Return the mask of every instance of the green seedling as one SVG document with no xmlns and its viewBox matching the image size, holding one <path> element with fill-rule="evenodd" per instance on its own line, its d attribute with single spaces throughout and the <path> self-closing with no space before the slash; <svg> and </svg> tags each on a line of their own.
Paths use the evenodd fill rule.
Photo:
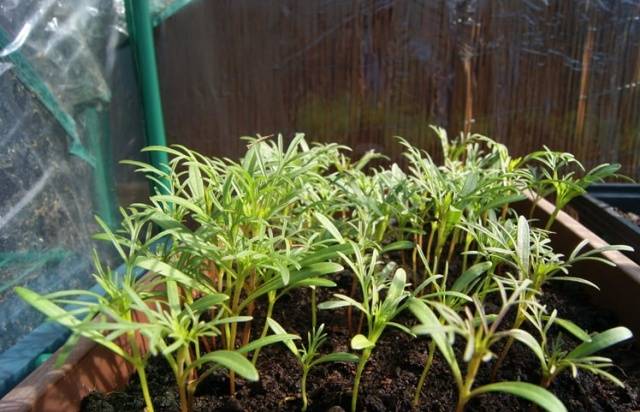
<svg viewBox="0 0 640 412">
<path fill-rule="evenodd" d="M 358 356 L 345 352 L 336 352 L 324 355 L 320 354 L 318 350 L 326 341 L 327 335 L 324 331 L 324 323 L 317 328 L 313 328 L 307 335 L 307 346 L 303 345 L 298 346 L 291 340 L 285 340 L 284 343 L 298 361 L 302 369 L 302 375 L 300 380 L 300 384 L 302 401 L 302 411 L 306 411 L 308 406 L 307 387 L 307 378 L 309 373 L 312 368 L 322 363 L 339 362 L 358 362 Z M 282 326 L 273 319 L 269 318 L 268 321 L 269 326 L 273 331 L 276 336 L 282 335 L 286 335 L 286 332 Z"/>
<path fill-rule="evenodd" d="M 576 170 L 584 172 L 584 167 L 572 154 L 552 151 L 545 145 L 544 150 L 531 153 L 525 158 L 525 162 L 530 162 L 536 165 L 540 165 L 538 177 L 532 181 L 531 187 L 539 196 L 534 200 L 534 208 L 540 197 L 554 194 L 554 209 L 544 228 L 550 229 L 558 214 L 572 199 L 585 193 L 588 186 L 594 183 L 601 182 L 608 178 L 615 177 L 622 178 L 617 173 L 621 166 L 617 164 L 600 164 L 579 177 L 576 176 Z"/>
<path fill-rule="evenodd" d="M 493 392 L 504 392 L 524 398 L 550 411 L 567 411 L 558 399 L 544 388 L 526 382 L 500 382 L 474 387 L 475 380 L 482 363 L 493 359 L 492 347 L 503 339 L 528 333 L 519 329 L 499 330 L 499 326 L 504 320 L 508 311 L 518 300 L 530 282 L 526 281 L 517 286 L 511 295 L 507 295 L 506 287 L 499 280 L 497 283 L 502 303 L 501 307 L 496 314 L 487 314 L 482 303 L 475 294 L 473 298 L 474 313 L 467 307 L 462 316 L 444 304 L 437 302 L 428 303 L 419 299 L 412 299 L 409 307 L 421 324 L 411 330 L 418 335 L 428 335 L 434 340 L 438 349 L 450 368 L 458 390 L 458 399 L 455 412 L 462 412 L 471 398 L 484 393 Z M 453 347 L 455 336 L 460 336 L 466 342 L 462 359 L 468 363 L 465 374 L 463 375 Z"/>
<path fill-rule="evenodd" d="M 351 347 L 355 350 L 362 350 L 356 372 L 351 405 L 352 412 L 356 411 L 360 380 L 365 366 L 376 344 L 386 327 L 391 326 L 410 334 L 410 330 L 405 326 L 392 321 L 395 317 L 405 309 L 409 293 L 406 289 L 406 272 L 402 269 L 397 269 L 390 282 L 383 272 L 376 273 L 378 252 L 375 248 L 369 257 L 368 262 L 356 244 L 352 243 L 355 257 L 355 261 L 342 254 L 343 259 L 352 270 L 358 281 L 362 295 L 362 302 L 359 302 L 348 296 L 340 294 L 334 294 L 335 300 L 327 301 L 320 304 L 318 309 L 332 309 L 344 307 L 354 307 L 365 316 L 367 324 L 367 335 L 359 333 L 351 339 Z M 383 290 L 386 294 L 382 295 Z"/>
<path fill-rule="evenodd" d="M 627 251 L 632 249 L 627 246 L 619 245 L 607 245 L 589 250 L 585 250 L 588 244 L 587 240 L 580 242 L 566 260 L 562 254 L 555 253 L 550 245 L 549 231 L 531 228 L 525 217 L 519 216 L 516 224 L 509 220 L 503 223 L 496 221 L 488 220 L 484 226 L 476 225 L 469 225 L 466 229 L 471 231 L 476 241 L 480 246 L 476 253 L 493 262 L 496 266 L 501 265 L 516 272 L 518 279 L 531 281 L 531 286 L 524 291 L 525 295 L 520 300 L 513 328 L 518 329 L 525 320 L 526 304 L 538 294 L 542 293 L 542 287 L 553 281 L 566 281 L 588 285 L 597 289 L 596 285 L 582 277 L 570 275 L 570 270 L 576 263 L 584 261 L 594 261 L 609 265 L 615 265 L 610 261 L 603 257 L 603 253 L 611 251 Z M 496 374 L 513 343 L 513 338 L 510 338 L 505 345 L 494 367 L 492 375 L 495 380 Z"/>
<path fill-rule="evenodd" d="M 545 307 L 538 305 L 530 305 L 527 317 L 530 322 L 536 329 L 540 336 L 540 341 L 532 340 L 527 337 L 521 341 L 533 350 L 540 362 L 541 370 L 541 386 L 548 388 L 556 377 L 566 370 L 570 370 L 574 379 L 580 370 L 600 376 L 623 388 L 624 384 L 620 380 L 606 370 L 613 366 L 612 359 L 594 354 L 633 337 L 632 333 L 627 327 L 615 327 L 602 332 L 590 335 L 584 330 L 572 322 L 557 317 L 557 311 L 553 310 L 550 315 L 545 315 Z M 558 326 L 582 342 L 569 351 L 560 334 L 554 339 L 550 337 L 550 330 L 552 326 Z"/>
</svg>

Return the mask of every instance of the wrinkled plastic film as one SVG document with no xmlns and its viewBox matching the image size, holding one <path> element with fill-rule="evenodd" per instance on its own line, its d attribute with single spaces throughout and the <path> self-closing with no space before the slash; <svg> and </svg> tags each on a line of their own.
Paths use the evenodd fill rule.
<svg viewBox="0 0 640 412">
<path fill-rule="evenodd" d="M 94 283 L 92 277 L 91 252 L 94 246 L 100 246 L 103 256 L 115 266 L 116 260 L 110 261 L 111 251 L 93 242 L 91 236 L 97 229 L 94 214 L 109 215 L 111 223 L 117 222 L 116 203 L 125 205 L 143 197 L 148 185 L 129 168 L 118 165 L 118 161 L 127 158 L 145 160 L 139 153 L 144 144 L 143 124 L 131 52 L 119 27 L 122 17 L 117 1 L 90 0 L 44 1 L 4 1 L 0 3 L 0 147 L 0 306 L 0 356 L 23 336 L 42 322 L 43 318 L 12 293 L 15 286 L 24 286 L 43 292 L 69 288 L 86 288 Z"/>
</svg>

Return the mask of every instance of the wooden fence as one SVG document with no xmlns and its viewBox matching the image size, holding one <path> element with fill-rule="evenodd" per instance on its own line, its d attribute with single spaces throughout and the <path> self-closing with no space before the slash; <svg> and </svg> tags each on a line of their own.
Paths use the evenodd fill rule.
<svg viewBox="0 0 640 412">
<path fill-rule="evenodd" d="M 520 154 L 546 146 L 571 152 L 588 165 L 603 162 L 621 162 L 625 173 L 640 179 L 640 2 L 557 0 L 482 1 L 388 0 L 200 0 L 192 4 L 160 26 L 156 34 L 163 101 L 169 139 L 211 154 L 238 157 L 245 147 L 239 135 L 305 132 L 311 140 L 344 142 L 360 153 L 372 147 L 396 157 L 400 149 L 392 137 L 398 134 L 430 151 L 437 151 L 437 142 L 427 125 L 436 123 L 455 133 L 464 130 L 482 133 L 507 144 L 513 153 Z"/>
</svg>

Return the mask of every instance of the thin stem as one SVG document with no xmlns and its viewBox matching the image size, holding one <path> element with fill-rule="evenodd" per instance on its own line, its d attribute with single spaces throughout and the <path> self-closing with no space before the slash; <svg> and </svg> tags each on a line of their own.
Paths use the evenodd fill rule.
<svg viewBox="0 0 640 412">
<path fill-rule="evenodd" d="M 547 222 L 545 226 L 545 230 L 549 230 L 554 222 L 561 209 L 559 206 L 556 206 L 553 212 Z"/>
<path fill-rule="evenodd" d="M 267 312 L 264 325 L 259 339 L 266 337 L 268 332 L 268 326 L 267 319 L 272 317 L 274 306 L 276 301 L 275 292 L 271 290 L 268 294 L 268 301 Z M 258 363 L 257 362 L 261 348 L 259 347 L 253 352 L 252 362 L 254 366 Z"/>
<path fill-rule="evenodd" d="M 532 204 L 528 214 L 528 218 L 531 219 L 533 218 L 533 215 L 539 201 L 541 197 L 536 193 L 536 194 L 532 202 Z"/>
<path fill-rule="evenodd" d="M 431 224 L 431 230 L 429 236 L 426 249 L 426 259 L 427 265 L 430 260 L 433 241 L 436 229 L 435 230 L 435 225 Z"/>
<path fill-rule="evenodd" d="M 435 341 L 432 340 L 428 347 L 428 356 L 422 373 L 419 379 L 416 389 L 413 401 L 413 406 L 416 407 L 419 405 L 420 397 L 425 381 L 432 364 L 435 352 Z"/>
<path fill-rule="evenodd" d="M 301 395 L 303 404 L 302 407 L 302 412 L 306 412 L 308 405 L 308 401 L 306 388 L 306 384 L 308 372 L 308 368 L 304 367 L 306 368 L 303 368 L 303 373 L 301 379 Z"/>
<path fill-rule="evenodd" d="M 458 240 L 459 236 L 459 229 L 456 228 L 453 235 L 451 239 L 450 245 L 447 257 L 447 261 L 451 261 L 454 252 L 457 245 Z"/>
<path fill-rule="evenodd" d="M 312 329 L 314 329 L 315 330 L 317 322 L 317 304 L 316 289 L 315 287 L 311 287 L 311 317 Z"/>
<path fill-rule="evenodd" d="M 147 412 L 154 412 L 153 404 L 150 396 L 144 362 L 140 353 L 140 350 L 136 341 L 135 332 L 131 331 L 127 333 L 127 339 L 132 352 L 133 359 L 135 360 L 133 364 L 138 374 Z M 128 319 L 131 319 L 131 313 L 128 314 Z"/>
<path fill-rule="evenodd" d="M 189 405 L 187 394 L 186 381 L 189 377 L 185 375 L 184 368 L 188 354 L 184 351 L 188 352 L 188 348 L 182 348 L 178 353 L 176 359 L 176 382 L 179 390 L 180 412 L 187 412 L 190 410 Z"/>
<path fill-rule="evenodd" d="M 347 309 L 347 328 L 350 334 L 352 331 L 353 322 L 352 324 L 353 311 L 352 306 L 348 306 Z M 357 280 L 355 275 L 356 274 L 352 275 L 352 283 L 351 287 L 350 296 L 352 298 L 354 298 L 356 291 L 357 284 Z"/>
<path fill-rule="evenodd" d="M 252 322 L 251 321 L 244 323 L 243 329 L 242 346 L 244 346 L 248 344 L 250 339 L 251 333 Z M 247 310 L 247 314 L 248 316 L 252 316 L 255 309 L 255 302 L 253 301 L 248 305 Z M 252 288 L 247 291 L 247 293 L 250 293 L 254 288 L 252 285 Z"/>
<path fill-rule="evenodd" d="M 473 241 L 473 237 L 469 234 L 467 233 L 465 240 L 465 244 L 463 254 L 462 253 L 463 258 L 463 262 L 462 273 L 463 273 L 467 270 L 468 260 L 468 254 L 465 252 L 468 252 Z"/>
<path fill-rule="evenodd" d="M 514 337 L 510 336 L 507 341 L 500 354 L 492 370 L 491 375 L 491 381 L 496 381 L 498 371 L 502 365 L 510 349 L 514 342 Z M 514 329 L 518 329 L 523 322 L 516 320 L 516 322 L 514 325 Z"/>
<path fill-rule="evenodd" d="M 463 412 L 464 409 L 471 397 L 471 389 L 475 380 L 478 370 L 482 360 L 482 356 L 476 353 L 472 358 L 469 364 L 468 370 L 465 378 L 463 386 L 460 392 L 456 408 L 456 412 Z"/>
<path fill-rule="evenodd" d="M 189 412 L 189 405 L 187 391 L 185 382 L 181 379 L 178 383 L 179 394 L 180 402 L 180 411 L 183 412 Z"/>
<path fill-rule="evenodd" d="M 351 412 L 355 412 L 356 410 L 359 387 L 362 374 L 365 366 L 369 358 L 371 353 L 371 349 L 365 349 L 361 356 L 357 367 L 353 390 L 351 406 Z"/>
<path fill-rule="evenodd" d="M 414 236 L 414 240 L 415 244 L 412 253 L 412 267 L 414 274 L 414 275 L 417 279 L 417 258 L 418 248 L 422 248 L 422 235 L 415 234 Z"/>
<path fill-rule="evenodd" d="M 240 278 L 240 276 L 236 281 L 231 308 L 232 316 L 239 316 L 238 309 L 239 303 L 241 295 L 242 287 L 244 284 L 244 277 Z M 235 350 L 235 342 L 236 340 L 238 323 L 234 321 L 231 325 L 230 337 L 227 343 L 227 349 L 231 350 Z M 229 385 L 230 395 L 234 397 L 236 388 L 235 372 L 230 371 L 229 376 Z"/>
<path fill-rule="evenodd" d="M 144 400 L 146 405 L 145 410 L 147 412 L 154 412 L 154 409 L 149 390 L 148 383 L 145 370 L 144 365 L 134 365 L 138 375 Z"/>
<path fill-rule="evenodd" d="M 508 203 L 504 205 L 503 206 L 501 214 L 501 218 L 502 220 L 506 219 L 507 214 L 509 210 L 509 203 Z"/>
<path fill-rule="evenodd" d="M 555 369 L 557 370 L 553 373 L 545 372 L 541 380 L 540 387 L 541 385 L 545 389 L 549 387 L 557 375 L 557 374 L 561 372 L 561 369 Z"/>
</svg>

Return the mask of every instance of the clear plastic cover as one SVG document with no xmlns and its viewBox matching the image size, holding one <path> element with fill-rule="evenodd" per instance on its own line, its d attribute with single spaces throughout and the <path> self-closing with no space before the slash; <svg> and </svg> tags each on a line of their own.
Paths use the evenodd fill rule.
<svg viewBox="0 0 640 412">
<path fill-rule="evenodd" d="M 0 3 L 0 153 L 0 355 L 43 320 L 13 293 L 14 286 L 23 285 L 42 292 L 68 288 L 85 288 L 92 285 L 91 251 L 96 245 L 91 238 L 97 227 L 94 218 L 97 213 L 112 223 L 117 222 L 117 202 L 125 204 L 141 196 L 146 190 L 146 184 L 128 168 L 116 166 L 119 159 L 140 157 L 139 151 L 144 141 L 141 111 L 131 50 L 121 29 L 124 10 L 120 2 L 99 0 L 33 1 L 7 0 Z M 103 250 L 103 255 L 108 258 L 109 250 Z"/>
</svg>

